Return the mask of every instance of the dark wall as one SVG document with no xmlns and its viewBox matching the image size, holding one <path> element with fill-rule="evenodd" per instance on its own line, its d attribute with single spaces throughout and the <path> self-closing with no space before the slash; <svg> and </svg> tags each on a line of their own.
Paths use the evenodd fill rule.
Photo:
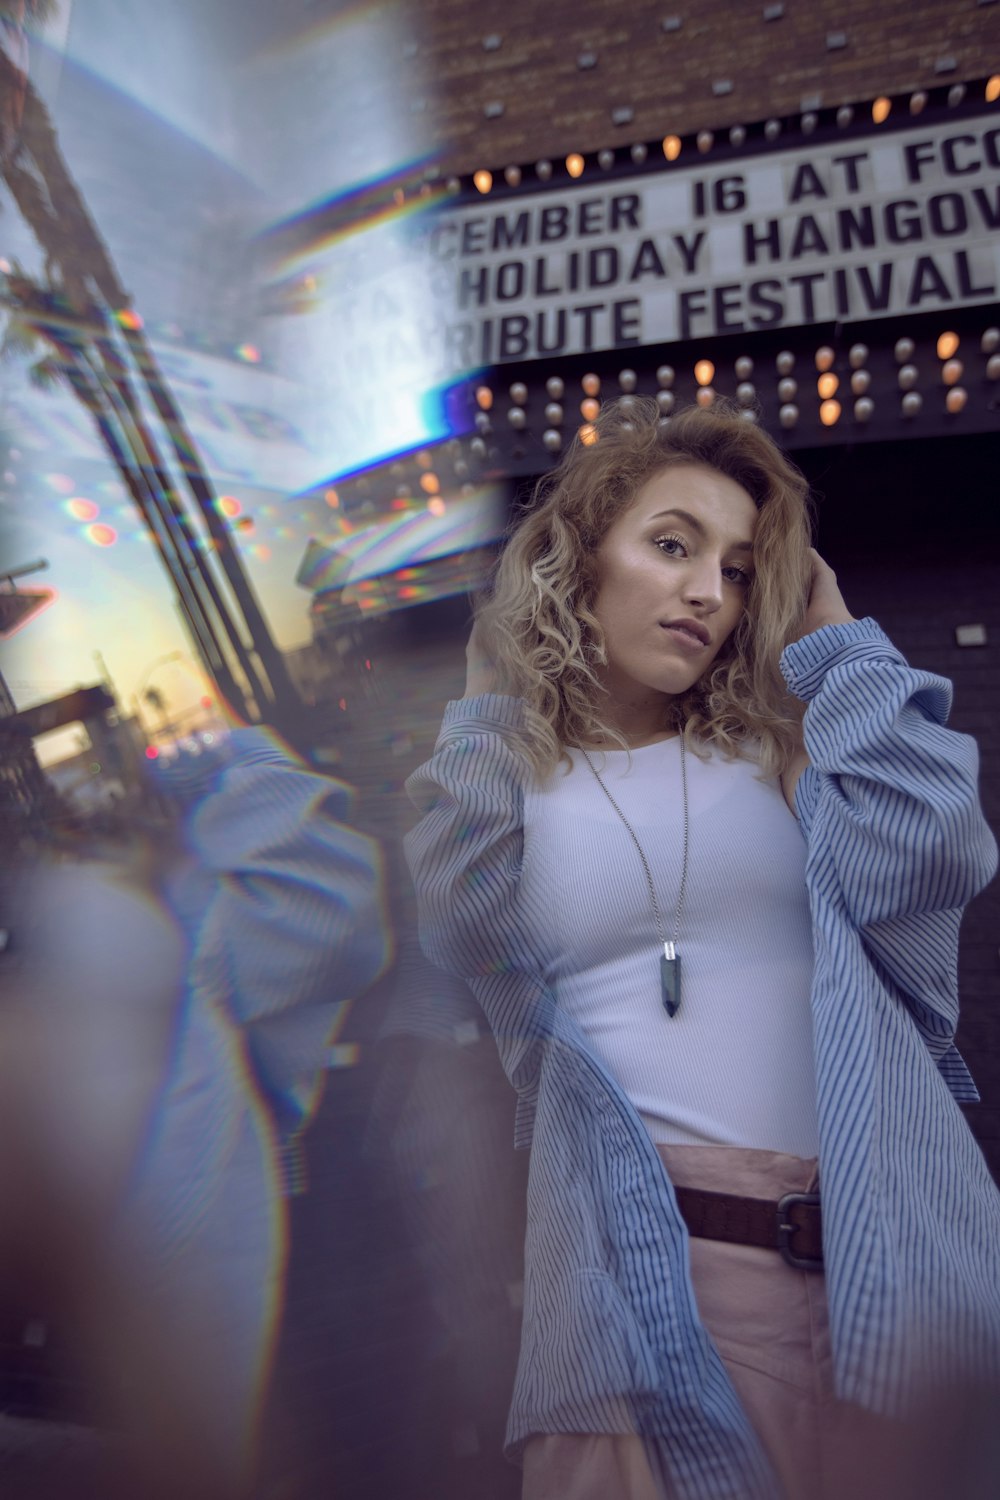
<svg viewBox="0 0 1000 1500">
<path fill-rule="evenodd" d="M 997 443 L 990 437 L 848 447 L 796 455 L 819 497 L 819 546 L 834 567 L 851 612 L 875 617 L 913 665 L 947 676 L 956 688 L 950 725 L 977 738 L 980 750 L 983 805 L 995 832 L 1000 832 L 1000 536 L 996 499 Z M 967 1113 L 995 1175 L 1000 1176 L 1000 884 L 996 882 L 969 907 L 962 930 L 960 973 L 963 1016 L 958 1043 L 982 1093 L 982 1102 Z M 978 623 L 986 627 L 987 645 L 961 648 L 955 641 L 956 626 Z"/>
</svg>

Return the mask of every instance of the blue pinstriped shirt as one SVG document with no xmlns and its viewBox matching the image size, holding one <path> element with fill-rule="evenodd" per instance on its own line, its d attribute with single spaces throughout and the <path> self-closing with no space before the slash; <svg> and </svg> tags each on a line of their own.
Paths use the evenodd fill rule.
<svg viewBox="0 0 1000 1500">
<path fill-rule="evenodd" d="M 1000 1380 L 1000 1197 L 957 1104 L 978 1097 L 953 1041 L 957 1023 L 957 939 L 961 911 L 996 869 L 996 846 L 979 808 L 975 742 L 944 727 L 952 691 L 944 679 L 910 668 L 873 620 L 817 630 L 786 649 L 781 667 L 791 690 L 808 704 L 803 728 L 810 762 L 796 789 L 797 812 L 807 844 L 807 874 L 816 961 L 812 988 L 827 1281 L 838 1394 L 877 1411 L 902 1414 L 928 1385 L 939 1390 L 955 1379 Z M 669 1181 L 639 1117 L 544 983 L 519 899 L 523 788 L 530 773 L 518 746 L 519 699 L 489 694 L 449 705 L 434 757 L 411 777 L 408 789 L 424 815 L 406 842 L 418 896 L 422 942 L 430 959 L 467 980 L 485 1010 L 518 1099 L 518 1143 L 531 1145 L 522 1348 L 508 1431 L 511 1452 L 535 1432 L 641 1432 L 654 1463 L 683 1500 L 771 1500 L 778 1484 L 698 1315 L 687 1269 L 686 1234 Z"/>
</svg>

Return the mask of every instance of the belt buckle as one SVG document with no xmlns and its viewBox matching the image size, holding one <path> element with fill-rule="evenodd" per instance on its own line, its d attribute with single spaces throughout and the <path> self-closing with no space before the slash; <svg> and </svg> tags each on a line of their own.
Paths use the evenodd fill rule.
<svg viewBox="0 0 1000 1500">
<path fill-rule="evenodd" d="M 819 1206 L 820 1196 L 818 1192 L 809 1193 L 793 1192 L 784 1195 L 777 1204 L 777 1247 L 784 1261 L 793 1268 L 806 1271 L 819 1272 L 825 1268 L 822 1256 L 817 1257 L 797 1255 L 792 1248 L 792 1239 L 800 1227 L 792 1222 L 789 1217 L 789 1208 L 798 1204 Z"/>
</svg>

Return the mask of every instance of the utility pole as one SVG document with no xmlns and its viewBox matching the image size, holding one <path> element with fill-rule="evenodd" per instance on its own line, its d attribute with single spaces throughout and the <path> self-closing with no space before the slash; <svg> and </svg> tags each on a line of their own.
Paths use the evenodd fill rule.
<svg viewBox="0 0 1000 1500">
<path fill-rule="evenodd" d="M 158 547 L 176 589 L 196 648 L 222 692 L 240 713 L 242 697 L 226 659 L 229 646 L 262 715 L 288 731 L 296 728 L 303 707 L 248 577 L 190 433 L 147 340 L 143 326 L 65 162 L 48 110 L 29 80 L 0 51 L 0 109 L 6 96 L 23 100 L 17 149 L 4 145 L 0 169 L 16 203 L 44 251 L 49 268 L 58 268 L 63 317 L 74 326 L 68 340 L 62 331 L 62 355 L 71 385 L 90 411 Z M 204 556 L 131 392 L 127 368 L 117 350 L 111 327 L 119 334 L 168 437 L 176 463 L 211 542 L 210 554 Z M 211 572 L 215 559 L 229 585 L 243 621 L 233 617 Z M 49 322 L 42 335 L 58 344 L 61 335 Z"/>
</svg>

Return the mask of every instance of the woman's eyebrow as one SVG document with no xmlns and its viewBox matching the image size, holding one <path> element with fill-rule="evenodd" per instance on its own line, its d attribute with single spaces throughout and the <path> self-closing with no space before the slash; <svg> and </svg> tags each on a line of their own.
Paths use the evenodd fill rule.
<svg viewBox="0 0 1000 1500">
<path fill-rule="evenodd" d="M 683 521 L 703 539 L 707 534 L 703 523 L 690 513 L 678 508 L 671 508 L 654 514 L 649 520 L 655 520 L 665 517 L 677 517 Z M 746 541 L 734 541 L 728 545 L 727 550 L 736 550 L 746 552 L 753 552 L 752 542 Z"/>
</svg>

